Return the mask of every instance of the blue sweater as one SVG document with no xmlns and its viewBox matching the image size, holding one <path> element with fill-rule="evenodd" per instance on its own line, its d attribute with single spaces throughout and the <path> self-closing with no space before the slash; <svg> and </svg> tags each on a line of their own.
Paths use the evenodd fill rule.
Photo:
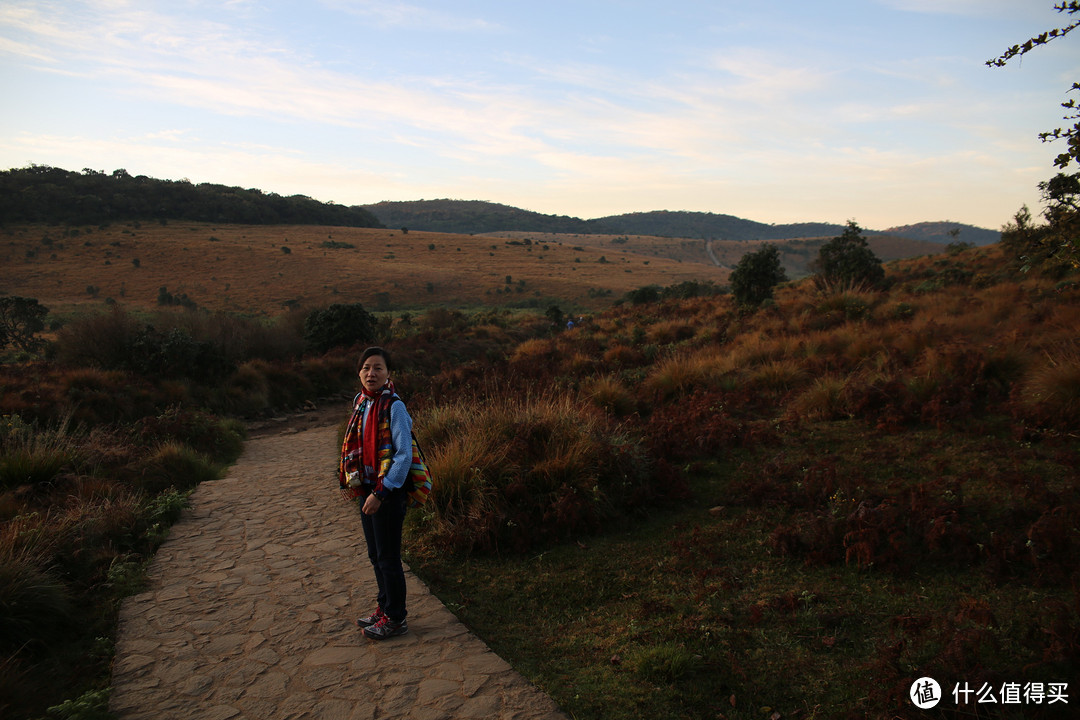
<svg viewBox="0 0 1080 720">
<path fill-rule="evenodd" d="M 383 487 L 386 492 L 381 494 L 380 500 L 390 491 L 401 488 L 405 483 L 412 460 L 412 420 L 403 402 L 396 395 L 390 410 L 390 422 L 391 436 L 394 450 L 390 466 L 383 480 Z M 364 472 L 365 484 L 374 485 L 377 477 L 377 469 L 365 464 Z M 370 416 L 374 403 L 369 403 L 362 419 L 361 436 Z"/>
</svg>

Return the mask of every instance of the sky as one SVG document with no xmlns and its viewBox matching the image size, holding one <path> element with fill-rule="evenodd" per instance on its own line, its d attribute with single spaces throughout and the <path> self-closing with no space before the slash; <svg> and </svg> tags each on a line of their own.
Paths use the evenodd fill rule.
<svg viewBox="0 0 1080 720">
<path fill-rule="evenodd" d="M 999 230 L 1026 203 L 1037 216 L 1043 208 L 1037 184 L 1055 174 L 1053 160 L 1065 147 L 1040 141 L 1038 133 L 1062 127 L 1069 87 L 1080 78 L 1080 30 L 996 69 L 985 65 L 1009 47 L 1069 21 L 1047 0 L 465 0 L 447 1 L 285 0 L 0 0 L 0 169 L 43 165 L 237 186 L 349 205 L 438 198 L 491 201 L 547 214 L 592 218 L 656 210 L 723 213 L 766 223 L 854 221 L 869 230 L 944 219 Z"/>
</svg>

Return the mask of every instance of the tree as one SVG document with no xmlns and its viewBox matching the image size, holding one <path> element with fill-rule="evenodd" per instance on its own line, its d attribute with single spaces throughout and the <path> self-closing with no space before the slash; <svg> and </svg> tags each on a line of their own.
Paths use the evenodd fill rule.
<svg viewBox="0 0 1080 720">
<path fill-rule="evenodd" d="M 773 290 L 777 284 L 788 280 L 781 264 L 779 251 L 777 247 L 771 244 L 765 244 L 759 251 L 744 255 L 730 276 L 730 280 L 733 296 L 738 304 L 750 307 L 757 307 L 773 297 Z"/>
<path fill-rule="evenodd" d="M 821 290 L 841 290 L 864 286 L 876 286 L 884 279 L 884 270 L 881 261 L 870 248 L 866 239 L 862 234 L 862 230 L 854 220 L 849 220 L 843 234 L 834 238 L 820 248 L 818 257 L 811 266 L 817 273 L 815 281 Z"/>
<path fill-rule="evenodd" d="M 315 310 L 306 317 L 304 325 L 304 336 L 309 349 L 318 353 L 324 353 L 335 347 L 347 347 L 359 342 L 370 342 L 375 338 L 376 322 L 374 316 L 367 312 L 360 303 L 353 304 L 334 304 L 323 310 Z"/>
<path fill-rule="evenodd" d="M 44 329 L 44 319 L 48 312 L 48 308 L 39 304 L 38 299 L 13 296 L 1 296 L 0 301 L 0 349 L 5 349 L 10 345 L 27 352 L 34 352 L 44 343 L 36 334 Z"/>
<path fill-rule="evenodd" d="M 1045 232 L 1028 232 L 1026 237 L 1040 247 L 1029 247 L 1024 260 L 1040 256 L 1056 259 L 1062 265 L 1080 268 L 1080 178 L 1080 172 L 1067 172 L 1074 163 L 1080 166 L 1080 106 L 1074 97 L 1061 104 L 1067 110 L 1063 120 L 1072 125 L 1040 133 L 1039 138 L 1044 142 L 1065 140 L 1065 150 L 1055 158 L 1054 165 L 1061 171 L 1048 180 L 1038 184 L 1047 205 L 1044 214 L 1048 222 Z M 1052 29 L 1006 50 L 1002 55 L 985 63 L 992 67 L 1003 67 L 1011 60 L 1070 33 L 1080 25 L 1079 19 L 1063 27 Z M 1056 3 L 1053 9 L 1069 15 L 1080 13 L 1080 0 Z M 1074 82 L 1067 92 L 1080 92 L 1080 83 Z M 1014 228 L 1006 228 L 1005 233 L 1011 232 Z"/>
</svg>

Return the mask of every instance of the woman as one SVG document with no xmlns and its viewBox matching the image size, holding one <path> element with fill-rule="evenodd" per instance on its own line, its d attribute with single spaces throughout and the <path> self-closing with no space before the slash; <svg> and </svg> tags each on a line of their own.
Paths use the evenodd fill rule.
<svg viewBox="0 0 1080 720">
<path fill-rule="evenodd" d="M 364 351 L 358 364 L 361 391 L 354 400 L 354 410 L 345 433 L 339 470 L 339 482 L 354 497 L 362 498 L 362 523 L 369 556 L 378 585 L 377 607 L 371 614 L 356 621 L 370 639 L 381 640 L 407 633 L 406 584 L 401 558 L 402 530 L 407 507 L 407 495 L 404 486 L 411 463 L 412 420 L 389 378 L 391 363 L 389 354 L 383 348 L 373 347 Z"/>
</svg>

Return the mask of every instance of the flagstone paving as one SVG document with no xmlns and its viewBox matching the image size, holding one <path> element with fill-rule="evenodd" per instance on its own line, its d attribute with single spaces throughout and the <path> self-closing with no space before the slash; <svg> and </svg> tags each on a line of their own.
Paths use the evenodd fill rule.
<svg viewBox="0 0 1080 720">
<path fill-rule="evenodd" d="M 329 425 L 250 439 L 241 458 L 222 480 L 202 483 L 191 496 L 191 505 L 158 552 L 149 570 L 149 589 L 126 600 L 121 608 L 110 708 L 120 720 L 230 720 L 338 720 L 485 718 L 566 720 L 551 699 L 515 671 L 458 621 L 411 572 L 408 576 L 410 634 L 380 642 L 365 639 L 354 619 L 371 611 L 376 591 L 357 512 L 338 494 L 336 474 L 337 426 Z"/>
</svg>

